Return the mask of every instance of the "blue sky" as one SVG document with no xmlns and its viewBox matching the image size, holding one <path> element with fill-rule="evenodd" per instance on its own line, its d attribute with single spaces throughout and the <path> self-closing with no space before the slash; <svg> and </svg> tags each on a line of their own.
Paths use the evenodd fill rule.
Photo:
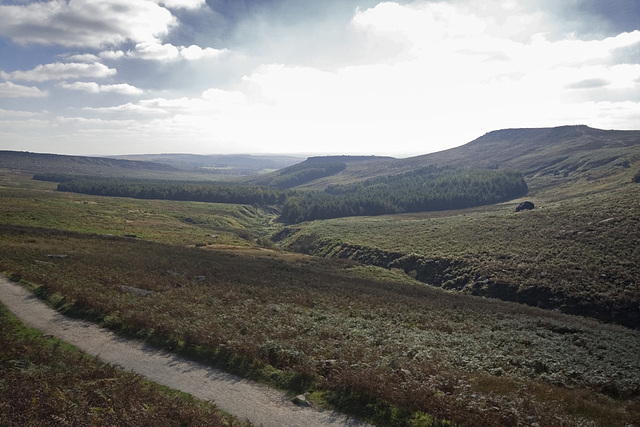
<svg viewBox="0 0 640 427">
<path fill-rule="evenodd" d="M 605 129 L 640 129 L 640 3 L 636 0 L 529 0 L 447 1 L 297 0 L 58 0 L 54 1 L 0 0 L 0 149 L 82 155 L 185 152 L 202 154 L 265 153 L 415 155 L 458 146 L 494 129 L 582 124 Z"/>
</svg>

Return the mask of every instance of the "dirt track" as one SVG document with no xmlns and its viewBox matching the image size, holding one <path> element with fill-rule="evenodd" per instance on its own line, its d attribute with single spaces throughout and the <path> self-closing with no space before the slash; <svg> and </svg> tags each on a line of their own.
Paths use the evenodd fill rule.
<svg viewBox="0 0 640 427">
<path fill-rule="evenodd" d="M 25 324 L 65 341 L 106 362 L 119 365 L 128 370 L 136 372 L 153 381 L 190 394 L 201 399 L 213 401 L 217 406 L 241 419 L 247 419 L 256 425 L 280 427 L 285 426 L 299 427 L 330 426 L 365 426 L 366 424 L 330 411 L 299 407 L 293 404 L 283 392 L 258 384 L 149 346 L 141 342 L 124 339 L 92 323 L 68 318 L 55 311 L 38 299 L 25 288 L 0 275 L 0 301 Z"/>
</svg>

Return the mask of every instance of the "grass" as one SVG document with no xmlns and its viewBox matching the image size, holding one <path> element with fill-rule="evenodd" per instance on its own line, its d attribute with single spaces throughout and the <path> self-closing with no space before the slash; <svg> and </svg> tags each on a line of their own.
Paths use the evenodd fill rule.
<svg viewBox="0 0 640 427">
<path fill-rule="evenodd" d="M 177 202 L 154 200 L 136 200 L 125 198 L 98 197 L 56 192 L 54 183 L 34 181 L 27 177 L 8 173 L 0 182 L 2 189 L 2 210 L 0 214 L 0 223 L 36 227 L 43 227 L 90 233 L 110 234 L 116 236 L 128 235 L 152 241 L 192 246 L 223 245 L 245 246 L 254 245 L 254 240 L 271 233 L 273 215 L 263 209 L 250 206 L 188 202 Z"/>
<path fill-rule="evenodd" d="M 636 209 L 640 204 L 640 193 L 636 184 L 628 182 L 615 188 L 557 201 L 554 194 L 541 194 L 531 199 L 537 205 L 533 211 L 515 213 L 514 208 L 520 200 L 484 208 L 450 212 L 363 218 L 349 218 L 314 222 L 292 227 L 284 232 L 281 245 L 308 253 L 338 257 L 349 257 L 376 265 L 390 264 L 382 254 L 412 255 L 416 262 L 402 265 L 406 272 L 420 268 L 419 263 L 429 259 L 457 262 L 461 266 L 455 271 L 449 271 L 436 278 L 430 276 L 425 279 L 428 283 L 478 295 L 495 296 L 618 322 L 632 327 L 640 325 L 640 246 L 640 224 Z"/>
<path fill-rule="evenodd" d="M 257 237 L 278 229 L 267 212 L 248 207 L 148 201 L 54 193 L 44 183 L 36 184 L 5 174 L 0 191 L 3 208 L 0 231 L 0 269 L 34 286 L 34 291 L 66 314 L 86 317 L 126 334 L 295 392 L 309 391 L 318 400 L 384 425 L 581 425 L 627 425 L 640 423 L 640 331 L 522 305 L 452 293 L 426 286 L 400 271 L 360 265 L 348 260 L 316 258 L 259 248 L 255 239 L 238 237 L 244 232 Z M 558 221 L 554 226 L 567 228 L 595 214 L 581 211 L 576 203 L 569 219 L 543 215 L 561 211 L 561 206 L 539 202 L 538 209 L 516 217 L 510 204 L 453 214 L 331 221 L 304 225 L 301 232 L 325 233 L 332 239 L 378 238 L 391 243 L 394 230 L 403 228 L 405 245 L 412 244 L 416 253 L 430 245 L 468 262 L 474 238 L 487 249 L 487 268 L 494 262 L 514 262 L 495 255 L 532 251 L 531 245 L 506 239 L 501 230 L 528 228 L 529 233 L 545 233 L 531 221 Z M 634 201 L 624 202 L 621 193 L 595 195 L 597 201 L 625 213 Z M 205 245 L 208 235 L 221 230 L 231 224 L 226 244 Z M 624 216 L 624 220 L 604 222 L 601 227 L 635 224 Z M 616 251 L 615 239 L 601 238 Z M 427 229 L 420 240 L 418 231 Z"/>
<path fill-rule="evenodd" d="M 363 408 L 372 408 L 368 416 L 396 416 L 370 403 L 379 400 L 413 413 L 422 412 L 458 423 L 480 425 L 514 425 L 530 417 L 545 425 L 574 424 L 585 414 L 574 414 L 556 401 L 574 401 L 587 406 L 606 397 L 607 405 L 592 420 L 603 426 L 611 419 L 621 424 L 635 422 L 640 414 L 633 409 L 638 402 L 640 378 L 640 337 L 637 332 L 528 307 L 443 292 L 412 281 L 405 276 L 344 262 L 273 253 L 240 253 L 211 251 L 125 239 L 113 239 L 45 230 L 3 227 L 0 267 L 40 286 L 38 292 L 49 297 L 62 312 L 92 317 L 105 325 L 254 378 L 299 391 L 325 389 L 329 401 L 339 406 L 359 402 Z M 64 258 L 48 258 L 51 253 L 68 255 Z M 152 292 L 145 297 L 134 288 Z"/>
<path fill-rule="evenodd" d="M 149 382 L 134 374 L 125 372 L 112 365 L 106 364 L 86 355 L 58 340 L 42 336 L 39 332 L 25 327 L 1 305 L 0 306 L 0 425 L 5 426 L 46 425 L 146 425 L 169 426 L 186 425 L 241 426 L 247 425 L 217 410 L 214 406 Z"/>
</svg>

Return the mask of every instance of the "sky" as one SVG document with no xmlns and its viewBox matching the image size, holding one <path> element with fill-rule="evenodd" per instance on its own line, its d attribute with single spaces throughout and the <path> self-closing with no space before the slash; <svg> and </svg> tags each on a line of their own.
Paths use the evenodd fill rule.
<svg viewBox="0 0 640 427">
<path fill-rule="evenodd" d="M 603 129 L 640 129 L 640 0 L 441 0 L 393 1 L 347 0 L 0 0 L 0 149 L 76 155 L 105 155 L 162 153 L 227 154 L 354 154 L 404 156 L 424 154 L 462 145 L 492 130 L 581 124 Z"/>
</svg>

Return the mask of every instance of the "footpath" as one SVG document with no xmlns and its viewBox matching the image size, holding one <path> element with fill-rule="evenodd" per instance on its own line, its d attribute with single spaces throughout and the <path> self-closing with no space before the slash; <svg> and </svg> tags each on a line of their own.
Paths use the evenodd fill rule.
<svg viewBox="0 0 640 427">
<path fill-rule="evenodd" d="M 190 394 L 202 400 L 211 401 L 221 409 L 243 420 L 247 419 L 257 426 L 272 427 L 368 426 L 367 424 L 332 411 L 294 405 L 284 392 L 233 375 L 212 367 L 192 361 L 134 340 L 122 338 L 110 331 L 90 322 L 68 318 L 48 306 L 24 287 L 0 275 L 0 301 L 26 325 L 58 338 L 104 361 L 137 373 L 152 381 Z"/>
</svg>

